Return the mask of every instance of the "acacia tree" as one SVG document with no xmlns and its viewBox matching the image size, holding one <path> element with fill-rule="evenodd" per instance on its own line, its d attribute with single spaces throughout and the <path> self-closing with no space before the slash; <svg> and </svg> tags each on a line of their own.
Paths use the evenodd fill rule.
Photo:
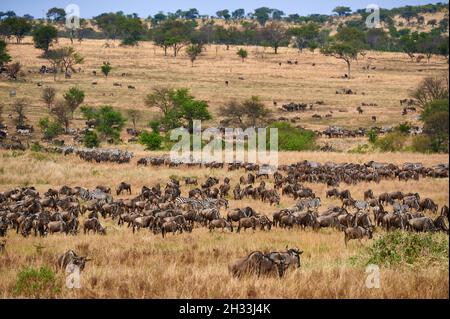
<svg viewBox="0 0 450 319">
<path fill-rule="evenodd" d="M 219 110 L 219 114 L 224 117 L 227 124 L 232 124 L 241 126 L 245 126 L 256 127 L 256 125 L 267 124 L 270 119 L 271 115 L 271 111 L 263 105 L 259 97 L 255 96 L 250 97 L 252 98 L 246 100 L 242 102 L 238 102 L 235 100 L 228 102 L 224 107 Z"/>
<path fill-rule="evenodd" d="M 46 55 L 49 49 L 49 48 L 56 39 L 57 39 L 58 33 L 57 29 L 54 26 L 50 25 L 43 25 L 39 26 L 34 30 L 32 34 L 34 43 L 36 48 L 44 50 L 44 52 Z"/>
<path fill-rule="evenodd" d="M 194 62 L 201 53 L 202 51 L 202 46 L 199 44 L 191 44 L 186 48 L 186 52 L 189 58 L 190 58 L 192 68 L 194 66 Z"/>
<path fill-rule="evenodd" d="M 68 132 L 69 127 L 72 113 L 70 108 L 66 101 L 57 101 L 54 106 L 51 110 L 51 112 L 55 117 L 58 122 L 63 126 L 66 133 Z"/>
<path fill-rule="evenodd" d="M 248 53 L 245 49 L 241 48 L 237 51 L 237 54 L 242 60 L 243 63 L 246 57 L 247 59 Z"/>
<path fill-rule="evenodd" d="M 133 129 L 136 130 L 136 124 L 138 119 L 140 115 L 140 113 L 139 111 L 134 109 L 131 109 L 127 111 L 128 118 L 130 119 L 133 125 Z"/>
<path fill-rule="evenodd" d="M 279 53 L 278 52 L 278 49 L 283 43 L 287 41 L 287 35 L 286 30 L 282 23 L 273 21 L 273 22 L 266 26 L 262 31 L 262 36 L 265 42 L 266 41 L 274 50 L 275 54 Z"/>
<path fill-rule="evenodd" d="M 84 101 L 85 95 L 84 91 L 76 87 L 71 87 L 63 96 L 66 103 L 68 107 L 71 112 L 72 118 L 75 111 L 79 106 Z"/>
<path fill-rule="evenodd" d="M 1 67 L 5 64 L 11 61 L 11 56 L 7 53 L 6 46 L 7 46 L 5 41 L 1 40 L 0 41 L 0 67 Z"/>
<path fill-rule="evenodd" d="M 73 47 L 65 47 L 57 50 L 61 50 L 61 66 L 63 72 L 64 70 L 65 74 L 67 74 L 69 69 L 70 70 L 76 74 L 75 65 L 81 64 L 84 62 L 84 58 L 77 52 L 75 50 Z"/>
<path fill-rule="evenodd" d="M 28 104 L 27 100 L 23 99 L 18 99 L 13 103 L 12 108 L 13 112 L 16 113 L 16 116 L 14 120 L 15 124 L 20 127 L 24 125 L 26 117 L 25 114 Z"/>
<path fill-rule="evenodd" d="M 56 89 L 52 87 L 47 87 L 43 89 L 42 94 L 42 99 L 50 110 L 54 102 L 56 94 Z"/>
<path fill-rule="evenodd" d="M 321 53 L 325 55 L 332 56 L 338 59 L 340 59 L 346 62 L 348 71 L 347 78 L 350 79 L 351 73 L 351 65 L 352 61 L 356 60 L 359 54 L 363 52 L 365 45 L 365 37 L 364 33 L 359 30 L 355 28 L 349 27 L 342 27 L 338 32 L 329 44 L 325 46 L 321 49 Z"/>
<path fill-rule="evenodd" d="M 32 28 L 32 24 L 26 19 L 21 17 L 19 17 L 13 16 L 15 17 L 10 17 L 6 19 L 1 22 L 2 28 L 6 34 L 7 38 L 14 37 L 15 37 L 17 43 L 21 43 L 22 39 L 24 38 L 26 34 L 30 32 Z"/>
<path fill-rule="evenodd" d="M 109 74 L 112 69 L 112 68 L 109 62 L 103 62 L 103 66 L 102 64 L 101 69 L 102 73 L 106 76 L 104 77 L 107 78 Z"/>
</svg>

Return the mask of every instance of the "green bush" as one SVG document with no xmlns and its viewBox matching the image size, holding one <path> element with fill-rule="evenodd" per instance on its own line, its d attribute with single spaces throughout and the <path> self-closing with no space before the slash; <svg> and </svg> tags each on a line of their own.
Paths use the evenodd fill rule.
<svg viewBox="0 0 450 319">
<path fill-rule="evenodd" d="M 17 279 L 13 291 L 14 295 L 18 296 L 22 296 L 36 298 L 44 297 L 49 298 L 53 297 L 61 291 L 61 283 L 56 277 L 54 273 L 50 268 L 44 266 L 38 269 L 32 267 L 23 269 L 17 275 Z"/>
<path fill-rule="evenodd" d="M 159 129 L 161 122 L 162 121 L 156 120 L 151 120 L 149 123 L 149 125 L 153 132 L 158 133 L 159 133 Z"/>
<path fill-rule="evenodd" d="M 411 265 L 421 263 L 419 264 L 429 265 L 432 263 L 448 263 L 449 253 L 449 237 L 445 234 L 433 234 L 429 233 L 425 234 L 399 231 L 394 231 L 383 236 L 373 241 L 372 245 L 369 247 L 357 258 L 365 264 L 374 264 L 382 266 L 389 266 L 399 264 L 407 264 Z"/>
<path fill-rule="evenodd" d="M 90 148 L 98 147 L 100 143 L 98 137 L 96 133 L 91 131 L 88 131 L 85 135 L 83 141 L 85 147 Z"/>
<path fill-rule="evenodd" d="M 433 143 L 432 139 L 428 136 L 424 135 L 420 135 L 413 137 L 412 141 L 411 150 L 411 151 L 415 152 L 424 153 L 431 153 L 433 148 Z"/>
<path fill-rule="evenodd" d="M 412 127 L 410 123 L 406 122 L 402 123 L 401 123 L 394 129 L 404 134 L 409 134 L 410 130 Z"/>
<path fill-rule="evenodd" d="M 60 123 L 56 121 L 52 120 L 51 120 L 47 117 L 42 119 L 39 122 L 39 127 L 41 128 L 43 135 L 45 139 L 52 139 L 56 137 L 64 132 L 64 130 Z"/>
<path fill-rule="evenodd" d="M 42 147 L 39 142 L 33 142 L 30 148 L 32 150 L 30 151 L 36 152 L 40 152 L 42 149 Z"/>
<path fill-rule="evenodd" d="M 403 149 L 408 138 L 408 135 L 402 133 L 398 131 L 394 131 L 387 134 L 383 137 L 378 139 L 375 144 L 375 146 L 384 152 L 394 152 L 403 150 Z"/>
<path fill-rule="evenodd" d="M 279 151 L 298 151 L 311 150 L 315 148 L 315 136 L 313 131 L 296 128 L 292 126 L 288 123 L 282 122 L 275 122 L 268 127 L 271 128 L 278 128 L 278 147 Z M 269 138 L 267 138 L 268 145 L 270 142 Z"/>
<path fill-rule="evenodd" d="M 158 133 L 152 132 L 150 133 L 146 131 L 143 131 L 139 136 L 139 143 L 143 145 L 144 145 L 146 150 L 158 150 L 161 148 L 162 138 Z"/>
<path fill-rule="evenodd" d="M 368 134 L 369 142 L 373 144 L 376 143 L 376 142 L 378 138 L 378 134 L 376 130 L 375 129 L 371 129 Z"/>
</svg>

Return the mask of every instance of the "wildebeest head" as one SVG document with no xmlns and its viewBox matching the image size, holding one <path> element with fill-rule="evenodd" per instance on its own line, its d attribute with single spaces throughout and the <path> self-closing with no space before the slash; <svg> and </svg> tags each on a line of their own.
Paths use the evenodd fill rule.
<svg viewBox="0 0 450 319">
<path fill-rule="evenodd" d="M 283 276 L 286 269 L 286 260 L 284 256 L 280 254 L 273 254 L 275 255 L 268 254 L 270 255 L 265 255 L 264 258 L 266 258 L 276 266 L 278 273 L 278 274 L 280 278 Z"/>
<path fill-rule="evenodd" d="M 287 253 L 291 256 L 292 259 L 293 257 L 295 261 L 296 259 L 297 268 L 300 268 L 301 266 L 301 262 L 300 255 L 304 252 L 296 248 L 290 248 L 292 249 L 287 249 Z"/>
<path fill-rule="evenodd" d="M 92 259 L 85 257 L 81 257 L 75 257 L 72 262 L 75 265 L 79 267 L 80 271 L 84 270 L 86 262 L 91 261 Z"/>
</svg>

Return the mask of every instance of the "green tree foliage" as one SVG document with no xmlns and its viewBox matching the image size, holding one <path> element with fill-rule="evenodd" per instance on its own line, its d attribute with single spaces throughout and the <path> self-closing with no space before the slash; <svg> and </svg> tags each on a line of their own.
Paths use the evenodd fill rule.
<svg viewBox="0 0 450 319">
<path fill-rule="evenodd" d="M 315 149 L 315 136 L 313 131 L 296 128 L 290 124 L 285 122 L 275 122 L 268 127 L 270 128 L 278 128 L 278 149 L 281 151 L 300 151 L 311 150 Z M 267 137 L 267 143 L 269 140 Z"/>
<path fill-rule="evenodd" d="M 64 9 L 62 8 L 52 7 L 54 8 L 49 9 L 46 14 L 47 18 L 53 21 L 53 22 L 60 23 L 65 21 L 66 17 L 66 13 Z"/>
<path fill-rule="evenodd" d="M 96 133 L 93 131 L 87 131 L 84 136 L 83 141 L 84 146 L 88 148 L 96 148 L 100 146 L 100 142 L 98 137 Z"/>
<path fill-rule="evenodd" d="M 237 54 L 242 60 L 243 63 L 244 61 L 248 56 L 248 52 L 245 49 L 241 48 L 237 51 Z"/>
<path fill-rule="evenodd" d="M 151 31 L 151 37 L 155 44 L 163 48 L 166 56 L 167 54 L 167 49 L 172 47 L 175 56 L 177 56 L 178 52 L 188 43 L 192 34 L 194 30 L 194 24 L 189 21 L 181 21 L 177 20 L 169 19 L 160 24 Z"/>
<path fill-rule="evenodd" d="M 259 97 L 255 96 L 250 97 L 252 98 L 246 100 L 242 102 L 238 102 L 235 100 L 228 102 L 224 107 L 219 110 L 219 114 L 224 118 L 225 125 L 236 125 L 240 127 L 255 127 L 258 125 L 265 125 L 270 121 L 271 117 L 271 111 L 263 105 Z"/>
<path fill-rule="evenodd" d="M 332 56 L 338 59 L 344 60 L 346 62 L 348 71 L 347 76 L 349 79 L 351 76 L 351 65 L 352 61 L 356 60 L 359 53 L 363 52 L 365 45 L 365 36 L 363 32 L 357 29 L 349 27 L 341 27 L 330 43 L 321 49 L 321 52 L 326 55 Z"/>
<path fill-rule="evenodd" d="M 340 16 L 345 16 L 351 13 L 352 11 L 350 7 L 344 6 L 337 6 L 331 11 L 336 13 Z"/>
<path fill-rule="evenodd" d="M 13 16 L 15 17 L 10 17 L 0 22 L 0 27 L 1 33 L 5 35 L 7 38 L 14 37 L 16 38 L 16 43 L 20 43 L 25 36 L 30 32 L 32 28 L 32 24 L 27 19 L 20 17 Z"/>
<path fill-rule="evenodd" d="M 7 63 L 11 61 L 11 57 L 7 52 L 6 46 L 7 46 L 5 41 L 1 40 L 0 41 L 0 67 L 1 67 Z"/>
<path fill-rule="evenodd" d="M 162 137 L 156 132 L 151 132 L 143 131 L 139 136 L 139 143 L 143 145 L 144 145 L 146 150 L 159 150 L 161 147 L 162 141 Z"/>
<path fill-rule="evenodd" d="M 44 50 L 45 55 L 48 52 L 49 48 L 56 39 L 57 39 L 58 35 L 57 29 L 54 26 L 50 25 L 41 25 L 37 27 L 36 27 L 34 31 L 32 33 L 34 44 L 36 48 Z"/>
<path fill-rule="evenodd" d="M 44 139 L 46 139 L 50 140 L 56 137 L 64 132 L 64 130 L 60 123 L 58 121 L 52 120 L 47 117 L 42 119 L 39 122 L 39 126 L 43 134 Z"/>
<path fill-rule="evenodd" d="M 216 14 L 218 18 L 222 18 L 226 20 L 226 21 L 230 20 L 231 16 L 230 11 L 227 9 L 223 9 L 225 10 L 220 10 L 216 12 Z"/>
<path fill-rule="evenodd" d="M 109 62 L 103 62 L 102 66 L 101 67 L 101 71 L 105 76 L 107 78 L 112 69 L 112 67 Z"/>
<path fill-rule="evenodd" d="M 424 134 L 430 137 L 431 143 L 432 151 L 437 152 L 449 152 L 449 99 L 443 100 L 436 100 L 426 105 L 421 114 L 421 119 L 424 123 Z"/>
<path fill-rule="evenodd" d="M 245 10 L 241 8 L 239 9 L 237 9 L 232 12 L 232 18 L 235 20 L 243 19 L 245 16 Z"/>
<path fill-rule="evenodd" d="M 73 114 L 80 104 L 84 102 L 85 95 L 84 91 L 76 87 L 71 87 L 63 96 L 65 101 L 73 115 Z"/>
<path fill-rule="evenodd" d="M 267 25 L 263 28 L 262 33 L 263 40 L 267 42 L 274 50 L 275 54 L 279 53 L 278 52 L 278 48 L 283 45 L 285 45 L 288 40 L 287 33 L 285 28 L 282 23 L 275 21 L 274 21 Z"/>
<path fill-rule="evenodd" d="M 311 48 L 311 46 L 316 48 L 319 40 L 320 25 L 316 23 L 308 23 L 298 27 L 291 28 L 288 30 L 288 34 L 295 37 L 295 44 L 297 48 L 301 51 L 306 48 Z"/>
<path fill-rule="evenodd" d="M 270 18 L 270 15 L 272 11 L 270 8 L 266 7 L 262 7 L 255 9 L 253 14 L 258 22 L 263 27 Z"/>
<path fill-rule="evenodd" d="M 107 138 L 112 139 L 116 141 L 120 138 L 120 134 L 126 122 L 126 118 L 120 112 L 115 110 L 110 106 L 103 106 L 99 109 L 94 109 L 90 107 L 82 107 L 81 110 L 83 114 L 86 119 L 95 119 L 96 123 L 96 129 L 99 134 L 101 138 Z"/>
<path fill-rule="evenodd" d="M 206 102 L 201 100 L 197 100 L 190 94 L 188 89 L 184 88 L 176 89 L 161 87 L 163 88 L 155 88 L 152 93 L 148 94 L 145 100 L 145 104 L 150 107 L 156 107 L 160 109 L 163 114 L 160 120 L 163 125 L 168 129 L 173 129 L 178 127 L 181 125 L 185 125 L 192 133 L 193 124 L 193 120 L 208 120 L 212 118 L 208 110 L 208 106 Z"/>
<path fill-rule="evenodd" d="M 194 62 L 201 53 L 202 51 L 202 45 L 198 44 L 190 44 L 186 49 L 186 53 L 188 56 L 191 62 L 192 67 L 194 66 Z"/>
</svg>

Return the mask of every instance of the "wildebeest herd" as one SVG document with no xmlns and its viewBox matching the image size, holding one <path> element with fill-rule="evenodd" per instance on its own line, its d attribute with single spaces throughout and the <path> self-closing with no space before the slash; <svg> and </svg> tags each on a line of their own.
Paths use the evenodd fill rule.
<svg viewBox="0 0 450 319">
<path fill-rule="evenodd" d="M 304 161 L 295 164 L 279 166 L 279 170 L 271 177 L 267 174 L 258 173 L 259 165 L 238 163 L 229 164 L 228 170 L 245 169 L 247 173 L 233 187 L 230 178 L 225 176 L 221 182 L 219 178 L 209 176 L 202 184 L 195 177 L 186 177 L 184 181 L 171 179 L 165 185 L 143 186 L 137 196 L 132 196 L 131 184 L 122 181 L 114 190 L 117 197 L 125 192 L 130 198 L 113 198 L 111 187 L 99 185 L 92 191 L 79 186 L 75 187 L 64 186 L 59 189 L 49 189 L 42 194 L 33 187 L 14 188 L 0 193 L 0 237 L 6 237 L 8 230 L 13 230 L 25 238 L 31 235 L 44 236 L 60 233 L 71 235 L 95 233 L 105 236 L 108 232 L 104 222 L 108 220 L 122 227 L 126 226 L 134 233 L 145 228 L 155 235 L 160 234 L 164 239 L 170 232 L 174 235 L 192 231 L 197 228 L 206 228 L 211 232 L 218 230 L 239 233 L 248 229 L 253 230 L 269 231 L 274 227 L 285 229 L 304 229 L 308 227 L 315 231 L 324 228 L 332 228 L 343 232 L 345 244 L 354 239 L 371 238 L 377 226 L 389 231 L 396 229 L 408 231 L 433 232 L 442 231 L 448 233 L 448 206 L 439 207 L 431 198 L 423 198 L 417 193 L 397 192 L 376 194 L 369 189 L 357 198 L 347 189 L 337 189 L 339 183 L 352 184 L 367 181 L 378 182 L 382 179 L 395 179 L 406 180 L 429 176 L 434 177 L 448 177 L 448 165 L 443 165 L 427 168 L 420 164 L 408 163 L 401 166 L 372 162 L 361 164 L 340 164 L 330 163 L 322 164 Z M 230 265 L 230 272 L 237 276 L 250 270 L 259 274 L 275 271 L 281 276 L 290 264 L 300 264 L 300 250 L 292 249 L 282 253 L 254 252 Z M 297 202 L 290 207 L 279 209 L 270 216 L 260 213 L 248 206 L 231 209 L 227 198 L 232 198 L 236 201 L 249 199 L 260 200 L 271 205 L 279 205 L 281 196 L 292 197 Z M 328 198 L 337 198 L 342 204 L 322 209 L 322 199 L 304 183 L 326 183 L 329 187 L 324 195 Z M 150 160 L 150 165 L 170 165 L 165 160 L 157 162 Z M 188 196 L 181 196 L 183 187 Z M 1 250 L 5 250 L 6 243 L 2 243 Z M 434 217 L 424 216 L 427 211 Z M 76 255 L 69 258 L 77 260 Z"/>
</svg>

